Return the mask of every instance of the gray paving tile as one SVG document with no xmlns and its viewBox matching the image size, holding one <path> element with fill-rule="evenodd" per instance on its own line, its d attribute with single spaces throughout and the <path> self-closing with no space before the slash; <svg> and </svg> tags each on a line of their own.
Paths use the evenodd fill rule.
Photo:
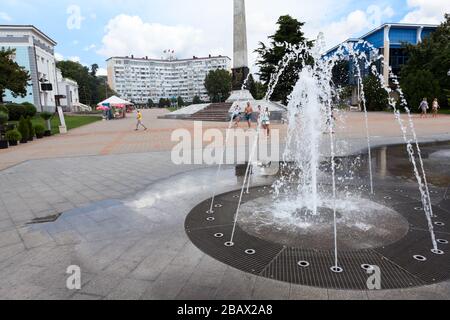
<svg viewBox="0 0 450 320">
<path fill-rule="evenodd" d="M 325 289 L 310 287 L 294 285 L 291 285 L 291 289 L 289 299 L 292 300 L 328 300 L 328 294 L 327 289 Z"/>
<path fill-rule="evenodd" d="M 256 300 L 288 300 L 290 292 L 290 284 L 276 281 L 264 278 L 258 277 L 255 282 L 252 294 L 252 298 Z"/>
<path fill-rule="evenodd" d="M 137 300 L 144 294 L 150 283 L 146 281 L 133 279 L 124 279 L 105 299 L 112 300 Z"/>
<path fill-rule="evenodd" d="M 121 283 L 123 279 L 115 276 L 101 274 L 95 277 L 90 281 L 82 288 L 80 293 L 95 295 L 105 297 L 109 294 Z"/>
</svg>

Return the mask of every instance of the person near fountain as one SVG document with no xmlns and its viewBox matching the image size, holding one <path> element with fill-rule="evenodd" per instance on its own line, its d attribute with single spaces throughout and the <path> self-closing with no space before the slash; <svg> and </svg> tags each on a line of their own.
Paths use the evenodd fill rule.
<svg viewBox="0 0 450 320">
<path fill-rule="evenodd" d="M 147 127 L 143 124 L 142 120 L 143 118 L 142 114 L 140 110 L 137 110 L 137 123 L 135 131 L 138 131 L 140 126 L 142 126 L 144 129 L 144 131 L 147 131 Z"/>
<path fill-rule="evenodd" d="M 427 98 L 424 98 L 420 105 L 419 109 L 421 109 L 421 118 L 426 118 L 427 116 L 427 112 L 429 108 L 429 104 L 428 103 Z"/>
<path fill-rule="evenodd" d="M 438 112 L 440 108 L 440 106 L 437 98 L 435 98 L 432 104 L 433 119 L 434 117 L 435 119 L 438 115 Z"/>
<path fill-rule="evenodd" d="M 240 111 L 240 106 L 238 105 L 236 105 L 232 113 L 232 120 L 234 123 L 234 127 L 237 128 L 239 127 L 240 119 L 241 121 L 240 116 L 241 112 Z"/>
<path fill-rule="evenodd" d="M 262 126 L 265 131 L 266 129 L 267 136 L 270 136 L 270 112 L 268 107 L 266 107 L 265 111 L 262 112 L 261 117 Z"/>
<path fill-rule="evenodd" d="M 249 129 L 251 129 L 252 125 L 251 124 L 253 112 L 253 109 L 250 103 L 251 102 L 247 102 L 247 105 L 245 109 L 244 116 L 244 117 L 248 124 Z"/>
</svg>

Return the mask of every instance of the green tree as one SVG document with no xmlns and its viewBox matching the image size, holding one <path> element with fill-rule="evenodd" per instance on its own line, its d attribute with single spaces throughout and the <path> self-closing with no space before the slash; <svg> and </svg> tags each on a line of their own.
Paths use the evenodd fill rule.
<svg viewBox="0 0 450 320">
<path fill-rule="evenodd" d="M 400 75 L 401 75 L 400 82 L 408 102 L 411 106 L 411 110 L 416 108 L 418 91 L 419 89 L 421 98 L 425 96 L 431 99 L 438 98 L 442 107 L 449 107 L 448 99 L 446 94 L 446 90 L 450 90 L 450 76 L 447 74 L 450 69 L 450 14 L 445 14 L 445 20 L 430 37 L 425 39 L 419 45 L 407 45 L 405 46 L 408 57 L 408 62 L 402 67 Z M 416 81 L 419 81 L 423 87 L 419 88 Z M 426 80 L 432 83 L 425 83 Z"/>
<path fill-rule="evenodd" d="M 305 38 L 302 28 L 305 24 L 293 18 L 289 15 L 285 15 L 280 17 L 277 23 L 278 28 L 275 34 L 269 37 L 270 41 L 269 46 L 260 41 L 259 48 L 255 51 L 260 55 L 256 63 L 260 68 L 259 76 L 265 87 L 268 87 L 272 77 L 278 71 L 280 63 L 286 55 L 294 50 L 299 48 L 304 45 L 308 47 L 312 47 L 313 43 Z M 287 99 L 292 91 L 295 84 L 298 80 L 298 75 L 301 70 L 303 65 L 303 61 L 307 63 L 312 63 L 311 59 L 307 54 L 305 50 L 298 54 L 298 61 L 291 61 L 287 66 L 281 75 L 271 97 L 272 100 L 281 101 L 287 104 Z"/>
<path fill-rule="evenodd" d="M 148 108 L 154 108 L 155 105 L 152 99 L 148 99 L 148 100 L 147 104 Z"/>
<path fill-rule="evenodd" d="M 332 70 L 332 78 L 333 84 L 337 87 L 344 87 L 348 85 L 349 83 L 349 76 L 350 64 L 348 60 L 339 60 L 334 66 Z"/>
<path fill-rule="evenodd" d="M 159 108 L 171 107 L 171 100 L 169 99 L 161 98 L 159 101 L 159 105 L 158 103 Z"/>
<path fill-rule="evenodd" d="M 193 97 L 192 105 L 193 104 L 201 104 L 203 103 L 200 97 L 196 95 Z"/>
<path fill-rule="evenodd" d="M 99 68 L 98 64 L 92 64 L 91 66 L 91 70 L 90 72 L 91 76 L 95 77 L 97 76 L 97 72 Z"/>
<path fill-rule="evenodd" d="M 264 98 L 266 91 L 266 89 L 263 83 L 255 80 L 252 74 L 250 74 L 245 85 L 245 89 L 249 90 L 252 95 L 256 100 L 260 100 Z"/>
<path fill-rule="evenodd" d="M 409 107 L 412 111 L 418 111 L 419 106 L 421 102 L 424 97 L 428 98 L 429 102 L 436 97 L 439 97 L 441 93 L 439 82 L 433 75 L 430 71 L 426 70 L 421 70 L 419 69 L 415 71 L 407 73 L 402 80 L 402 88 L 405 94 Z"/>
<path fill-rule="evenodd" d="M 109 85 L 108 86 L 106 77 L 97 77 L 95 80 L 95 84 L 93 85 L 93 89 L 96 90 L 96 94 L 92 94 L 92 101 L 93 101 L 97 102 L 102 101 L 114 95 L 118 95 L 115 91 L 111 89 Z"/>
<path fill-rule="evenodd" d="M 19 121 L 18 128 L 19 132 L 21 133 L 22 139 L 23 142 L 27 142 L 30 137 L 29 127 L 27 122 L 25 118 L 22 116 L 21 116 Z"/>
<path fill-rule="evenodd" d="M 232 78 L 231 74 L 227 71 L 222 69 L 216 69 L 218 70 L 213 70 L 209 72 L 205 79 L 205 87 L 212 102 L 223 102 L 227 100 L 230 94 L 232 87 Z"/>
<path fill-rule="evenodd" d="M 388 100 L 389 96 L 387 92 L 383 87 L 379 79 L 375 75 L 371 74 L 363 79 L 364 92 L 366 103 L 366 107 L 368 111 L 381 111 L 385 110 L 388 106 Z"/>
<path fill-rule="evenodd" d="M 72 79 L 78 83 L 79 89 L 79 94 L 80 102 L 87 105 L 93 105 L 113 95 L 117 95 L 117 93 L 112 90 L 107 83 L 107 77 L 97 76 L 98 65 L 93 64 L 90 69 L 77 62 L 69 61 L 57 61 L 57 67 L 61 70 L 63 77 Z"/>
<path fill-rule="evenodd" d="M 15 54 L 15 49 L 2 49 L 0 52 L 0 103 L 3 103 L 3 98 L 5 94 L 5 90 L 9 90 L 14 97 L 25 97 L 27 93 L 27 89 L 28 83 L 31 79 L 29 73 L 23 67 L 19 66 L 16 62 L 11 59 L 11 56 Z"/>
<path fill-rule="evenodd" d="M 177 99 L 177 103 L 178 107 L 183 107 L 185 104 L 183 99 L 180 95 Z"/>
</svg>

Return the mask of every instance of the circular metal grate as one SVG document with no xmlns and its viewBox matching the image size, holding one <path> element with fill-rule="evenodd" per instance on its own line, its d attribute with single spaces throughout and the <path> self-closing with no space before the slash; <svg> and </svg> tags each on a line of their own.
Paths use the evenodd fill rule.
<svg viewBox="0 0 450 320">
<path fill-rule="evenodd" d="M 418 199 L 406 195 L 415 195 L 417 190 L 405 188 L 399 193 L 396 188 L 386 185 L 380 187 L 380 193 L 370 199 L 388 206 L 403 216 L 411 226 L 405 237 L 394 243 L 384 247 L 361 250 L 340 251 L 338 269 L 335 268 L 334 254 L 333 250 L 321 250 L 286 246 L 253 236 L 245 232 L 237 225 L 234 236 L 231 243 L 234 217 L 237 207 L 236 199 L 240 196 L 240 190 L 216 196 L 216 201 L 223 206 L 216 207 L 215 220 L 206 220 L 204 214 L 211 204 L 211 200 L 200 203 L 188 214 L 185 224 L 186 231 L 191 241 L 205 253 L 226 264 L 243 271 L 264 277 L 294 284 L 334 289 L 368 290 L 367 283 L 370 276 L 377 270 L 381 271 L 382 289 L 395 289 L 421 286 L 432 284 L 450 279 L 450 268 L 443 267 L 450 265 L 450 254 L 446 253 L 444 247 L 432 251 L 432 244 L 428 228 L 428 222 L 422 210 L 422 205 Z M 443 202 L 433 206 L 433 212 L 438 216 L 440 221 L 433 221 L 439 245 L 448 245 L 448 241 L 443 239 L 450 230 L 450 201 Z M 270 188 L 252 188 L 249 194 L 244 194 L 243 203 L 262 197 L 270 196 Z"/>
</svg>

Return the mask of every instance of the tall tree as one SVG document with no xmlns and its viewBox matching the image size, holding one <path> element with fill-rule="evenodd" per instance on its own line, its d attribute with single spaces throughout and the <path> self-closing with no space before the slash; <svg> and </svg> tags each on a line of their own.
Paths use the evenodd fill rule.
<svg viewBox="0 0 450 320">
<path fill-rule="evenodd" d="M 9 90 L 14 97 L 25 97 L 27 93 L 27 87 L 28 83 L 31 79 L 29 73 L 24 68 L 20 66 L 14 61 L 10 58 L 15 54 L 15 49 L 2 49 L 0 52 L 0 103 L 3 103 L 3 98 L 5 94 L 5 90 Z"/>
<path fill-rule="evenodd" d="M 383 87 L 379 78 L 372 74 L 371 74 L 364 78 L 363 81 L 364 91 L 366 103 L 367 110 L 372 111 L 381 111 L 385 110 L 388 106 L 389 98 L 387 91 Z"/>
<path fill-rule="evenodd" d="M 117 95 L 117 93 L 112 90 L 107 83 L 106 77 L 98 76 L 96 74 L 98 69 L 98 65 L 94 64 L 89 68 L 80 64 L 81 63 L 70 61 L 57 61 L 57 67 L 61 70 L 63 77 L 72 79 L 78 82 L 80 102 L 87 105 L 92 105 L 101 101 L 112 95 Z"/>
<path fill-rule="evenodd" d="M 232 78 L 231 74 L 227 71 L 222 69 L 214 70 L 209 72 L 205 79 L 205 87 L 212 102 L 224 102 L 230 95 L 232 87 Z"/>
<path fill-rule="evenodd" d="M 406 50 L 408 57 L 408 62 L 402 67 L 400 75 L 401 75 L 400 82 L 405 94 L 407 101 L 415 107 L 419 102 L 416 97 L 418 88 L 417 80 L 424 84 L 420 89 L 420 95 L 428 97 L 431 99 L 437 97 L 442 107 L 448 107 L 449 103 L 445 92 L 450 89 L 450 77 L 448 73 L 450 69 L 450 14 L 445 14 L 445 20 L 430 37 L 425 39 L 419 45 L 407 45 Z"/>
<path fill-rule="evenodd" d="M 183 107 L 185 104 L 183 99 L 180 95 L 177 99 L 177 103 L 178 107 Z"/>
<path fill-rule="evenodd" d="M 203 103 L 201 99 L 198 95 L 195 95 L 193 98 L 192 104 L 201 104 Z"/>
<path fill-rule="evenodd" d="M 91 73 L 90 71 L 91 76 L 96 77 L 97 73 L 97 72 L 99 68 L 98 64 L 92 64 L 91 67 Z"/>
<path fill-rule="evenodd" d="M 260 100 L 264 98 L 266 90 L 264 84 L 259 81 L 255 80 L 252 74 L 250 74 L 245 85 L 245 88 L 250 91 L 252 95 L 256 100 Z"/>
<path fill-rule="evenodd" d="M 257 64 L 260 68 L 259 77 L 267 88 L 274 73 L 278 72 L 279 64 L 287 54 L 304 45 L 310 48 L 314 43 L 306 39 L 302 30 L 304 23 L 297 20 L 288 15 L 285 15 L 280 17 L 277 23 L 278 29 L 275 34 L 269 37 L 270 41 L 269 46 L 260 41 L 260 45 L 256 52 L 260 55 Z M 303 62 L 310 63 L 311 61 L 304 50 L 298 54 L 299 59 L 288 64 L 284 71 L 281 75 L 272 95 L 270 99 L 285 102 L 292 91 L 295 84 L 298 80 L 298 75 L 302 68 Z"/>
</svg>

